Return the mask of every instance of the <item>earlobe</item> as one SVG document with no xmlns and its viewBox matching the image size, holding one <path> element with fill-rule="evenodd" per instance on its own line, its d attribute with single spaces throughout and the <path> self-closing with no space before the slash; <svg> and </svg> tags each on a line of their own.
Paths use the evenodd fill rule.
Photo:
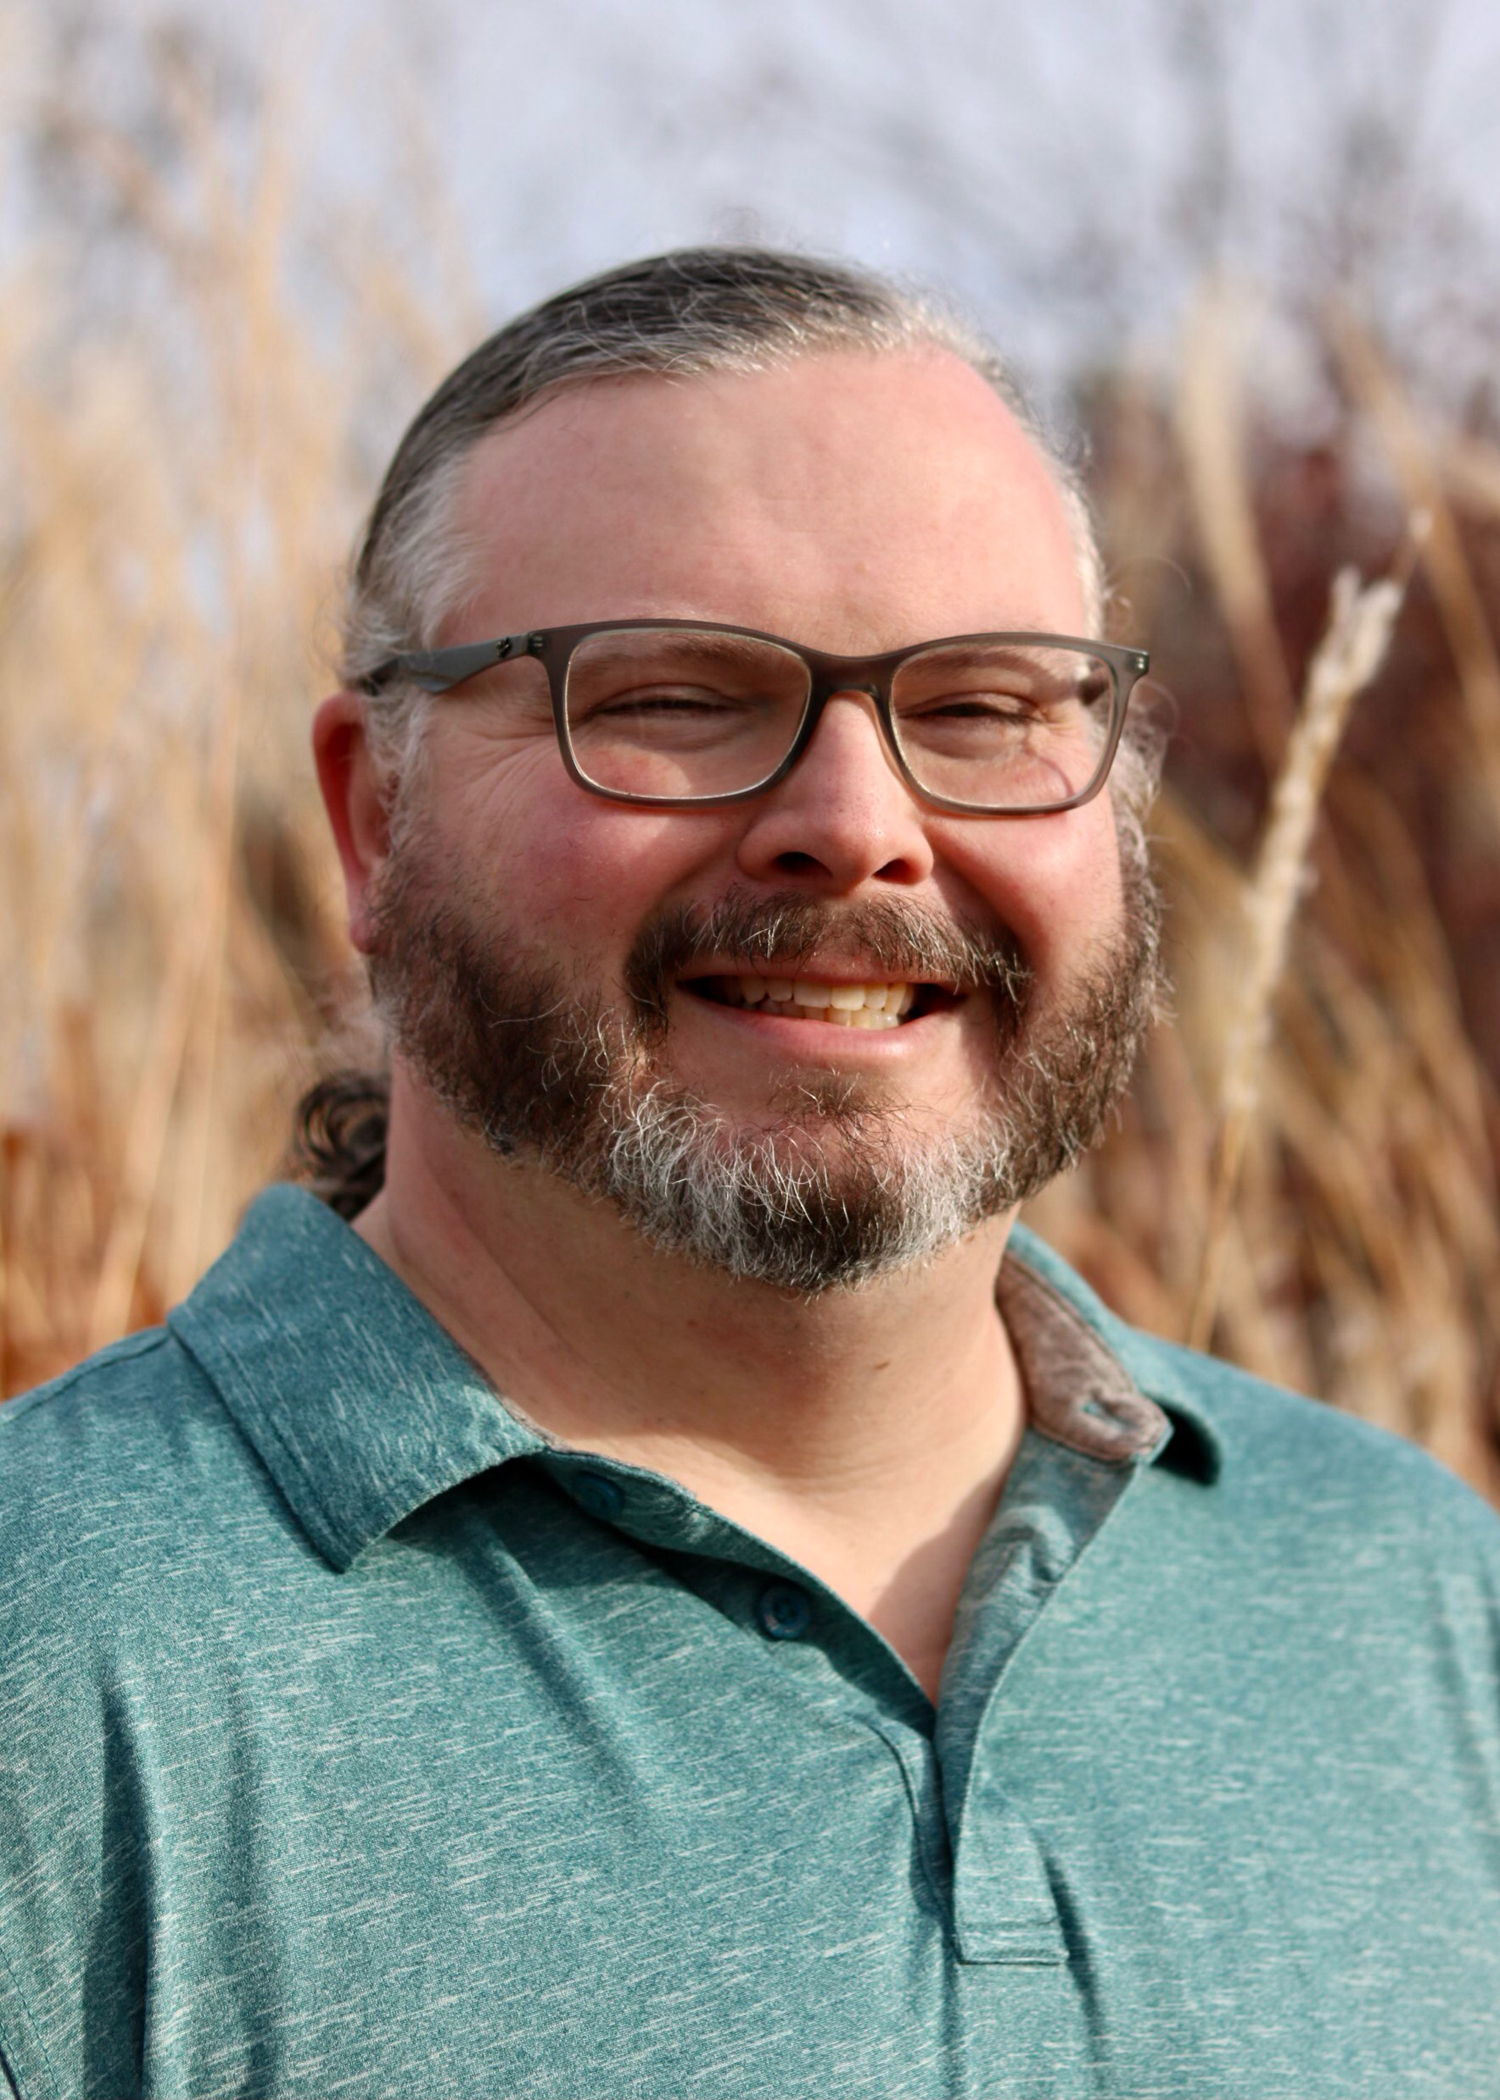
<svg viewBox="0 0 1500 2100">
<path fill-rule="evenodd" d="M 315 714 L 312 732 L 313 753 L 321 792 L 344 876 L 351 943 L 362 953 L 369 952 L 373 938 L 369 907 L 373 883 L 389 851 L 389 812 L 386 785 L 372 751 L 363 699 L 355 693 L 341 690 L 325 699 Z"/>
</svg>

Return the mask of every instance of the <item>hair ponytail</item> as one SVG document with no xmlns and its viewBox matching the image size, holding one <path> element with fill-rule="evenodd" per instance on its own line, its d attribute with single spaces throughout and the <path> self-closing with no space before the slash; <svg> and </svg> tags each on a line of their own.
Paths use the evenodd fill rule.
<svg viewBox="0 0 1500 2100">
<path fill-rule="evenodd" d="M 305 1092 L 296 1110 L 289 1162 L 292 1174 L 346 1221 L 355 1218 L 384 1186 L 390 1079 L 384 1072 L 347 1069 L 327 1076 Z"/>
</svg>

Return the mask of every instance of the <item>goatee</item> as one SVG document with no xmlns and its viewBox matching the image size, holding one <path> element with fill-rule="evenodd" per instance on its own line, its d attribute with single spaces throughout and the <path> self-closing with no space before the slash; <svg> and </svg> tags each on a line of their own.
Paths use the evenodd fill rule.
<svg viewBox="0 0 1500 2100">
<path fill-rule="evenodd" d="M 1096 1141 L 1127 1082 L 1160 988 L 1158 896 L 1139 857 L 1122 859 L 1123 909 L 1112 940 L 1060 1000 L 1046 1006 L 1014 941 L 1006 932 L 957 926 L 907 899 L 834 906 L 802 896 L 731 893 L 710 908 L 664 910 L 642 926 L 626 960 L 624 1005 L 613 1008 L 491 921 L 450 872 L 427 865 L 423 840 L 409 833 L 387 868 L 376 901 L 372 983 L 394 1047 L 454 1115 L 501 1157 L 531 1160 L 616 1208 L 654 1247 L 799 1295 L 850 1287 L 931 1256 L 1037 1192 Z M 991 1032 L 990 1077 L 961 1125 L 925 1129 L 868 1080 L 809 1070 L 794 1075 L 767 1121 L 747 1129 L 666 1074 L 672 986 L 726 957 L 769 974 L 790 974 L 816 950 L 860 958 L 876 979 L 940 982 L 984 1001 Z"/>
</svg>

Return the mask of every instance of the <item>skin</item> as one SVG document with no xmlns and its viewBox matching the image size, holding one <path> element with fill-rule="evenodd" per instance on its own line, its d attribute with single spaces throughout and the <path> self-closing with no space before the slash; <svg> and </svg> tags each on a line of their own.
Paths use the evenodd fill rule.
<svg viewBox="0 0 1500 2100">
<path fill-rule="evenodd" d="M 804 1563 L 877 1627 L 935 1699 L 958 1595 L 1024 1428 L 1024 1397 L 992 1288 L 1012 1218 L 994 1219 L 931 1263 L 858 1290 L 797 1299 L 653 1251 L 609 1209 L 530 1164 L 500 1161 L 451 1117 L 398 1058 L 394 1070 L 386 1189 L 355 1226 L 520 1410 L 566 1441 L 660 1471 Z M 986 628 L 1087 631 L 1068 521 L 1044 464 L 1005 406 L 962 361 L 937 350 L 897 354 L 825 353 L 764 374 L 600 382 L 558 397 L 476 448 L 463 492 L 463 526 L 481 552 L 479 586 L 448 623 L 444 643 L 609 617 L 668 615 L 746 625 L 850 655 Z M 500 681 L 537 675 L 528 664 L 502 667 L 435 708 L 422 807 L 449 864 L 479 873 L 495 899 L 495 940 L 512 928 L 620 1005 L 623 960 L 642 918 L 667 903 L 711 904 L 731 887 L 846 902 L 903 894 L 958 920 L 1011 930 L 1046 1002 L 1063 996 L 1120 923 L 1121 877 L 1109 795 L 1062 815 L 1016 820 L 947 817 L 914 801 L 889 762 L 867 698 L 836 696 L 799 768 L 766 797 L 720 812 L 666 813 L 607 804 L 570 784 L 550 735 L 507 739 L 483 699 Z M 805 1072 L 856 1073 L 914 1125 L 970 1114 L 994 1048 L 976 1000 L 876 1034 L 713 1006 L 681 987 L 671 997 L 665 1068 L 747 1127 L 765 1127 L 783 1090 Z M 387 794 L 357 695 L 340 692 L 319 709 L 313 742 L 358 948 L 372 947 L 371 889 L 388 851 Z M 803 974 L 878 980 L 866 957 L 834 944 Z"/>
</svg>

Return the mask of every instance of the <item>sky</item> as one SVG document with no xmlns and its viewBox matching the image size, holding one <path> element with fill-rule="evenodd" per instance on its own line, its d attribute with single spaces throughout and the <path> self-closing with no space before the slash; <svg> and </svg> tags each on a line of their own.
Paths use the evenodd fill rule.
<svg viewBox="0 0 1500 2100">
<path fill-rule="evenodd" d="M 757 239 L 846 254 L 936 287 L 975 315 L 1046 384 L 1081 364 L 1150 353 L 1171 341 L 1194 285 L 1220 269 L 1282 301 L 1326 283 L 1334 259 L 1397 327 L 1419 306 L 1488 316 L 1500 298 L 1500 13 L 1487 0 L 993 0 L 421 0 L 0 0 L 0 116 L 11 174 L 32 117 L 31 90 L 68 44 L 74 93 L 145 123 L 140 61 L 154 26 L 187 23 L 219 53 L 229 126 L 268 88 L 283 114 L 310 214 L 361 208 L 420 241 L 414 197 L 439 198 L 486 324 L 575 278 L 632 255 L 701 239 Z M 25 233 L 27 184 L 0 182 L 0 254 Z"/>
<path fill-rule="evenodd" d="M 1485 0 L 1051 0 L 677 0 L 548 0 L 547 6 L 443 0 L 382 15 L 321 0 L 335 66 L 366 67 L 367 89 L 332 95 L 346 154 L 383 150 L 367 119 L 396 75 L 457 203 L 484 296 L 498 312 L 627 255 L 704 238 L 754 237 L 844 253 L 945 287 L 1042 367 L 1173 329 L 1185 287 L 1210 262 L 1276 284 L 1313 264 L 1301 251 L 1337 236 L 1318 221 L 1363 216 L 1396 285 L 1433 259 L 1436 214 L 1474 221 L 1462 272 L 1482 275 L 1500 259 L 1500 12 Z"/>
</svg>

